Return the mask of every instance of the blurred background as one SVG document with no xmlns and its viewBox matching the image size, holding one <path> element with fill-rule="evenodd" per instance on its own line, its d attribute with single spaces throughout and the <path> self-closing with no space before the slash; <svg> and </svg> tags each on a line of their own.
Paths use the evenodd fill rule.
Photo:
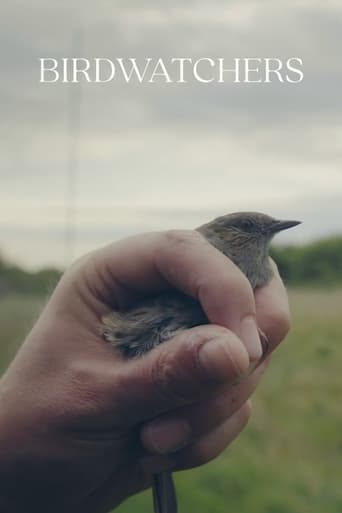
<svg viewBox="0 0 342 513">
<path fill-rule="evenodd" d="M 342 449 L 342 423 L 339 409 L 342 385 L 339 375 L 342 352 L 342 214 L 342 115 L 341 83 L 342 3 L 338 0 L 216 0 L 210 3 L 199 0 L 165 2 L 131 0 L 111 2 L 32 0 L 23 7 L 22 2 L 5 0 L 0 7 L 1 30 L 0 135 L 0 365 L 3 372 L 43 305 L 64 267 L 84 252 L 133 233 L 179 227 L 192 228 L 220 214 L 236 210 L 258 210 L 282 218 L 299 218 L 304 224 L 279 236 L 273 252 L 288 286 L 293 314 L 293 332 L 274 358 L 274 363 L 254 401 L 254 414 L 244 434 L 222 457 L 202 468 L 177 475 L 181 511 L 263 513 L 342 512 L 342 494 L 339 480 Z M 117 81 L 104 84 L 39 84 L 41 57 L 135 58 L 209 57 L 214 58 L 255 57 L 302 58 L 305 77 L 301 84 L 163 84 L 126 84 Z M 127 513 L 150 510 L 150 496 L 144 493 L 121 506 L 118 511 Z"/>
</svg>

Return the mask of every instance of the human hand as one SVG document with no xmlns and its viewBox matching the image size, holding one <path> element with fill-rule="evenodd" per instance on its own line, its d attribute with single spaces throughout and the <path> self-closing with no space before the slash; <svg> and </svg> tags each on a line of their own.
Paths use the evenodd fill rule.
<svg viewBox="0 0 342 513">
<path fill-rule="evenodd" d="M 247 280 L 237 267 L 194 231 L 172 231 L 164 233 L 146 234 L 121 241 L 89 255 L 78 261 L 66 272 L 36 324 L 0 383 L 0 487 L 4 511 L 92 513 L 108 511 L 130 495 L 150 485 L 151 473 L 193 467 L 214 458 L 234 439 L 247 422 L 250 411 L 247 401 L 256 386 L 265 367 L 263 362 L 249 377 L 250 361 L 246 348 L 256 347 L 255 337 L 241 328 L 241 320 L 255 316 L 259 327 L 268 337 L 270 353 L 288 332 L 289 317 L 285 290 L 277 273 L 269 285 L 253 293 Z M 114 308 L 123 309 L 147 295 L 164 290 L 171 285 L 198 299 L 212 325 L 202 326 L 185 331 L 139 360 L 126 361 L 100 337 L 101 318 Z"/>
</svg>

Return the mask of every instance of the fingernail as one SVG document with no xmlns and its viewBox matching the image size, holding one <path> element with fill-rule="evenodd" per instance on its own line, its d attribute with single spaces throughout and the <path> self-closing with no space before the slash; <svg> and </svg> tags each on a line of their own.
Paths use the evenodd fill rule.
<svg viewBox="0 0 342 513">
<path fill-rule="evenodd" d="M 260 334 L 260 338 L 263 352 L 263 357 L 267 356 L 268 353 L 270 349 L 270 343 L 268 338 L 264 333 L 259 330 Z"/>
<path fill-rule="evenodd" d="M 206 342 L 201 348 L 199 352 L 199 359 L 202 366 L 207 373 L 216 380 L 221 380 L 226 383 L 229 378 L 233 381 L 246 373 L 246 367 L 248 367 L 247 354 L 241 351 L 241 342 L 232 334 L 229 338 L 226 336 L 220 336 Z M 239 346 L 234 349 L 234 345 Z"/>
<path fill-rule="evenodd" d="M 184 420 L 174 419 L 176 420 L 160 421 L 155 421 L 146 426 L 143 431 L 142 437 L 145 448 L 151 451 L 161 455 L 169 454 L 177 451 L 186 446 L 189 441 L 191 430 L 189 425 Z"/>
<path fill-rule="evenodd" d="M 263 351 L 261 342 L 256 322 L 254 316 L 248 316 L 241 320 L 240 331 L 240 336 L 245 345 L 251 361 L 255 361 L 260 359 L 262 357 Z"/>
</svg>

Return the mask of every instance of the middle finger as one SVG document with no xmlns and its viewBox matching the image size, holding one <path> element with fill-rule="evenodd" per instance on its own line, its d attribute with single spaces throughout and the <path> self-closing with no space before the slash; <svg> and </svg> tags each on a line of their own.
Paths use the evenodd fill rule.
<svg viewBox="0 0 342 513">
<path fill-rule="evenodd" d="M 240 383 L 225 390 L 216 396 L 194 405 L 183 407 L 155 419 L 143 426 L 141 433 L 141 438 L 144 448 L 151 453 L 158 454 L 169 454 L 192 443 L 196 440 L 214 429 L 238 411 L 253 393 L 263 374 L 267 364 L 263 363 L 249 376 Z"/>
</svg>

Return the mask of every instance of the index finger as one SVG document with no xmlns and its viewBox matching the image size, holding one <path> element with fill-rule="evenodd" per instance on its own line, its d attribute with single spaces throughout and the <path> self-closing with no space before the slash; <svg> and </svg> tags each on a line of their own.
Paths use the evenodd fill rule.
<svg viewBox="0 0 342 513">
<path fill-rule="evenodd" d="M 103 280 L 101 293 L 104 300 L 104 310 L 113 305 L 113 290 L 117 301 L 117 294 L 141 294 L 153 293 L 164 288 L 172 286 L 191 296 L 199 301 L 210 322 L 224 326 L 239 334 L 241 320 L 246 317 L 256 317 L 256 311 L 253 291 L 247 279 L 234 263 L 214 247 L 196 231 L 186 230 L 173 230 L 167 232 L 146 234 L 121 241 L 100 251 L 96 256 L 98 275 L 107 276 L 107 280 Z"/>
</svg>

